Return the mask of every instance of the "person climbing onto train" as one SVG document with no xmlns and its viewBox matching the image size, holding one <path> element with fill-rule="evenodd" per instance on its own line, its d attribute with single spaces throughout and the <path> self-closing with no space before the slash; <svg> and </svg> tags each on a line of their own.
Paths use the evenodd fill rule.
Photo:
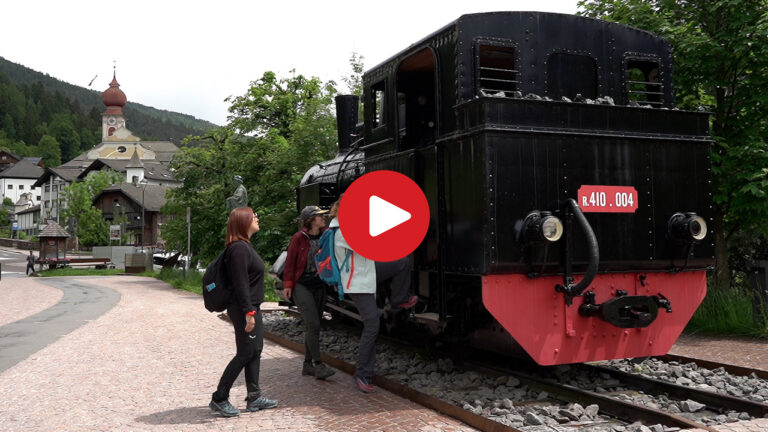
<svg viewBox="0 0 768 432">
<path fill-rule="evenodd" d="M 390 303 L 394 305 L 393 310 L 411 309 L 418 302 L 418 296 L 409 295 L 410 286 L 409 263 L 407 257 L 391 262 L 375 262 L 360 255 L 351 248 L 345 239 L 340 229 L 334 235 L 334 252 L 338 263 L 343 263 L 349 250 L 349 266 L 342 266 L 340 273 L 343 292 L 351 297 L 362 319 L 363 327 L 359 343 L 358 357 L 354 378 L 359 389 L 367 394 L 377 391 L 371 382 L 374 374 L 376 348 L 375 343 L 379 330 L 379 312 L 375 297 L 377 284 L 391 279 L 391 288 Z M 329 215 L 332 219 L 329 225 L 330 229 L 340 227 L 338 218 L 339 200 L 332 207 Z"/>
<path fill-rule="evenodd" d="M 327 293 L 328 286 L 319 278 L 314 258 L 318 250 L 318 241 L 322 233 L 327 229 L 325 218 L 326 211 L 317 206 L 307 206 L 300 211 L 299 219 L 302 225 L 300 230 L 293 235 L 288 247 L 283 276 L 284 294 L 287 298 L 292 298 L 302 316 L 303 321 L 306 327 L 305 336 L 305 358 L 302 369 L 302 375 L 311 375 L 318 379 L 326 379 L 336 372 L 322 362 L 320 348 L 320 326 Z"/>
<path fill-rule="evenodd" d="M 223 372 L 216 390 L 208 407 L 226 417 L 238 416 L 240 411 L 229 402 L 229 395 L 231 388 L 241 371 L 245 370 L 245 381 L 247 392 L 247 410 L 252 412 L 276 407 L 278 402 L 262 395 L 259 384 L 260 359 L 263 347 L 263 326 L 260 306 L 264 299 L 264 282 L 265 266 L 263 261 L 250 243 L 251 236 L 260 230 L 258 215 L 250 207 L 241 207 L 231 210 L 226 229 L 226 250 L 225 255 L 227 276 L 232 286 L 233 295 L 227 311 L 234 327 L 236 347 L 236 353 Z"/>
</svg>

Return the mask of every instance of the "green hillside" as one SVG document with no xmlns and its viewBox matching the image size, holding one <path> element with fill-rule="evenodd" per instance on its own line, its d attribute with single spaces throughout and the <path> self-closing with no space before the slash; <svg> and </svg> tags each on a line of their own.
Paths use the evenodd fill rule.
<svg viewBox="0 0 768 432">
<path fill-rule="evenodd" d="M 55 78 L 9 61 L 0 56 L 0 146 L 8 147 L 8 141 L 14 142 L 17 147 L 20 140 L 25 146 L 36 146 L 44 134 L 53 135 L 47 129 L 57 117 L 62 122 L 61 117 L 66 113 L 76 133 L 82 136 L 81 149 L 89 148 L 94 140 L 89 136 L 92 132 L 96 137 L 96 143 L 100 142 L 101 113 L 105 108 L 101 101 L 101 91 L 91 90 L 64 82 Z M 123 110 L 127 119 L 129 129 L 136 135 L 145 140 L 171 140 L 178 144 L 189 134 L 200 134 L 216 125 L 189 115 L 154 108 L 129 101 Z M 68 160 L 68 150 L 62 145 L 62 161 Z M 83 133 L 83 128 L 87 129 L 89 133 Z M 55 106 L 46 107 L 47 103 Z M 37 111 L 36 115 L 30 111 Z M 10 125 L 12 130 L 7 130 Z"/>
</svg>

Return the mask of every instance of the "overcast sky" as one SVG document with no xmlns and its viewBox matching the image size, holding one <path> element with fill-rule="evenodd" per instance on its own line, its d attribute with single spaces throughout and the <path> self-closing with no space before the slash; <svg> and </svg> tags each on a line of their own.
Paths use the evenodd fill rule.
<svg viewBox="0 0 768 432">
<path fill-rule="evenodd" d="M 516 11 L 533 10 L 574 14 L 577 10 L 577 0 L 541 0 L 537 2 L 516 0 L 472 0 L 296 1 L 230 1 L 226 0 L 199 2 L 168 0 L 143 1 L 34 1 L 12 0 L 0 6 L 3 17 L 0 31 L 0 56 L 70 83 L 86 87 L 94 76 L 99 74 L 90 88 L 101 91 L 107 88 L 112 76 L 113 60 L 117 61 L 117 78 L 129 101 L 192 115 L 221 125 L 226 122 L 228 104 L 224 100 L 227 96 L 244 94 L 250 83 L 269 69 L 285 77 L 292 68 L 298 73 L 338 81 L 350 72 L 349 58 L 353 50 L 363 56 L 367 70 L 465 13 L 509 10 Z"/>
</svg>

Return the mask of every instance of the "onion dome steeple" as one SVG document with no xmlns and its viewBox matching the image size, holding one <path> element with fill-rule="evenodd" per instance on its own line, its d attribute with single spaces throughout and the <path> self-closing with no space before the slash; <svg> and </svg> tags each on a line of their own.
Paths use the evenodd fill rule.
<svg viewBox="0 0 768 432">
<path fill-rule="evenodd" d="M 109 85 L 109 88 L 102 93 L 102 101 L 107 107 L 106 114 L 122 114 L 122 107 L 126 105 L 127 101 L 127 98 L 123 91 L 119 88 L 120 86 L 116 79 L 116 74 L 113 74 L 113 79 Z"/>
<path fill-rule="evenodd" d="M 126 124 L 125 118 L 122 111 L 122 107 L 126 105 L 127 101 L 126 95 L 120 90 L 120 86 L 116 79 L 116 72 L 113 72 L 113 78 L 108 89 L 103 92 L 102 97 L 102 102 L 107 106 L 106 110 L 102 114 L 102 140 L 107 140 L 120 128 L 125 128 Z"/>
</svg>

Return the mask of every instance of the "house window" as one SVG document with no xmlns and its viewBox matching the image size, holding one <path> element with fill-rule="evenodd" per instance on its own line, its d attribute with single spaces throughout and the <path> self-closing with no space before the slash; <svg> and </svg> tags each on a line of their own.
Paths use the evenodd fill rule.
<svg viewBox="0 0 768 432">
<path fill-rule="evenodd" d="M 39 196 L 36 196 L 36 200 L 39 201 L 41 200 L 41 196 L 37 195 Z"/>
<path fill-rule="evenodd" d="M 384 100 L 385 94 L 385 88 L 384 81 L 380 81 L 371 87 L 371 103 L 373 110 L 372 114 L 373 128 L 378 127 L 384 124 L 384 114 L 385 104 Z"/>
<path fill-rule="evenodd" d="M 564 96 L 572 99 L 578 94 L 586 98 L 595 99 L 598 95 L 598 84 L 597 65 L 595 59 L 588 55 L 564 53 L 554 53 L 547 59 L 547 90 L 548 96 L 554 99 L 560 99 Z"/>
<path fill-rule="evenodd" d="M 661 106 L 663 103 L 663 88 L 660 81 L 659 70 L 659 63 L 655 61 L 628 59 L 626 67 L 626 84 L 627 102 L 634 101 L 642 105 Z"/>
<path fill-rule="evenodd" d="M 515 53 L 512 47 L 488 45 L 478 45 L 477 56 L 478 67 L 477 71 L 478 83 L 478 94 L 482 96 L 488 96 L 511 97 L 513 92 L 517 90 L 518 84 L 518 75 L 519 71 L 515 68 Z"/>
<path fill-rule="evenodd" d="M 8 185 L 7 189 L 10 190 L 14 189 L 13 188 L 13 185 L 12 184 L 8 184 Z"/>
<path fill-rule="evenodd" d="M 45 192 L 50 192 L 50 185 L 46 185 L 44 189 Z"/>
<path fill-rule="evenodd" d="M 19 190 L 24 190 L 24 185 L 19 185 Z"/>
</svg>

